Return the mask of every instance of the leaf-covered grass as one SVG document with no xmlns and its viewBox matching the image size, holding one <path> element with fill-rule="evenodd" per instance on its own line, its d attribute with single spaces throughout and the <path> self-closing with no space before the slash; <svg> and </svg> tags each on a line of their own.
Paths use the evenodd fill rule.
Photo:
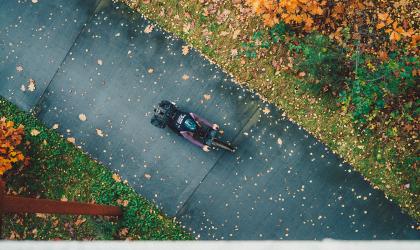
<svg viewBox="0 0 420 250">
<path fill-rule="evenodd" d="M 258 93 L 263 99 L 272 103 L 283 109 L 289 118 L 302 126 L 313 135 L 328 145 L 334 152 L 344 158 L 348 162 L 368 180 L 374 188 L 383 190 L 388 198 L 396 203 L 416 220 L 420 222 L 420 195 L 417 183 L 420 178 L 419 168 L 412 161 L 416 161 L 416 147 L 406 141 L 393 139 L 389 137 L 384 141 L 384 133 L 380 132 L 369 134 L 360 132 L 355 124 L 351 113 L 341 110 L 335 97 L 314 93 L 312 83 L 285 70 L 274 67 L 278 63 L 279 57 L 286 65 L 290 63 L 295 66 L 287 47 L 282 41 L 282 37 L 278 37 L 279 45 L 273 48 L 267 48 L 261 43 L 268 34 L 268 29 L 264 27 L 260 19 L 254 16 L 251 9 L 244 6 L 242 1 L 236 0 L 232 1 L 158 0 L 154 1 L 132 0 L 120 0 L 157 23 L 163 28 L 185 40 L 193 47 L 234 76 L 238 83 L 243 83 L 250 89 Z M 257 31 L 264 31 L 261 39 L 253 39 Z M 248 46 L 258 47 L 257 53 L 253 53 L 253 49 Z M 407 166 L 411 167 L 409 174 L 401 169 L 407 170 Z M 226 18 L 223 14 L 225 10 L 229 11 Z"/>
<path fill-rule="evenodd" d="M 52 130 L 47 128 L 33 116 L 22 111 L 9 102 L 0 97 L 0 117 L 4 117 L 8 120 L 25 126 L 25 140 L 30 142 L 30 146 L 24 153 L 32 159 L 29 167 L 17 167 L 5 173 L 8 192 L 28 197 L 33 197 L 103 204 L 120 206 L 123 210 L 123 215 L 119 220 L 115 218 L 99 216 L 56 215 L 38 214 L 8 214 L 3 217 L 3 238 L 10 239 L 26 239 L 49 240 L 57 239 L 96 240 L 128 239 L 137 240 L 188 240 L 194 237 L 183 231 L 177 222 L 166 217 L 150 202 L 141 197 L 126 183 L 116 181 L 111 171 L 91 158 Z M 41 133 L 32 137 L 31 133 L 35 129 Z"/>
</svg>

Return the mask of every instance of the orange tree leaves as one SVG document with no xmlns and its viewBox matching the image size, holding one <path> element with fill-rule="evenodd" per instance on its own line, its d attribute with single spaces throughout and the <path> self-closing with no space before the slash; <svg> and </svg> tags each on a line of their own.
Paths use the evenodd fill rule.
<svg viewBox="0 0 420 250">
<path fill-rule="evenodd" d="M 24 162 L 25 158 L 21 150 L 18 149 L 22 144 L 24 133 L 24 127 L 21 125 L 16 128 L 14 122 L 10 121 L 6 121 L 6 118 L 1 118 L 0 121 L 0 175 L 3 175 L 4 172 L 12 168 L 13 164 L 20 162 Z"/>
<path fill-rule="evenodd" d="M 396 0 L 379 0 L 373 1 L 351 0 L 247 0 L 248 4 L 252 7 L 255 13 L 262 16 L 265 25 L 271 27 L 282 21 L 287 24 L 300 27 L 306 32 L 317 31 L 321 32 L 342 43 L 342 32 L 344 28 L 350 29 L 354 39 L 359 40 L 363 38 L 367 40 L 379 35 L 384 34 L 391 43 L 405 40 L 410 48 L 415 50 L 420 37 L 418 31 L 414 28 L 418 26 L 415 11 L 419 6 L 418 1 Z M 383 49 L 389 45 L 377 38 L 379 44 L 374 48 Z"/>
</svg>

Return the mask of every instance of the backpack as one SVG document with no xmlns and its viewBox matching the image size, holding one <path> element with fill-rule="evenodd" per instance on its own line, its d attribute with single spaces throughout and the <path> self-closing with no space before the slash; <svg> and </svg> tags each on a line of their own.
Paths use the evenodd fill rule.
<svg viewBox="0 0 420 250">
<path fill-rule="evenodd" d="M 159 106 L 154 109 L 154 114 L 151 120 L 151 124 L 159 128 L 165 128 L 171 118 L 175 115 L 176 111 L 177 110 L 175 105 L 168 101 L 164 100 L 157 105 Z"/>
</svg>

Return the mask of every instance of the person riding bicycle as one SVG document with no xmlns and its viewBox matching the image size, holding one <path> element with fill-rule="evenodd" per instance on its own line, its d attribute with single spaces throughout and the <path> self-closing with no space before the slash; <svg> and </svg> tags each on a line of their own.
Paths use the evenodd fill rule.
<svg viewBox="0 0 420 250">
<path fill-rule="evenodd" d="M 190 112 L 185 112 L 180 110 L 171 102 L 165 100 L 160 102 L 158 106 L 154 111 L 154 115 L 151 120 L 151 123 L 157 127 L 164 128 L 166 125 L 178 134 L 182 136 L 189 141 L 195 145 L 201 148 L 208 153 L 209 150 L 209 144 L 211 145 L 210 139 L 214 137 L 219 129 L 219 125 L 210 123 L 210 122 L 194 113 Z"/>
</svg>

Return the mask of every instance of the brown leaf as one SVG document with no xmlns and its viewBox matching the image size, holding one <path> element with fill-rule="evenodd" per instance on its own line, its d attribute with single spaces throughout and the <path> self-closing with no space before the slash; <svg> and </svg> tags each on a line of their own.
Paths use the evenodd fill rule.
<svg viewBox="0 0 420 250">
<path fill-rule="evenodd" d="M 96 132 L 98 136 L 103 137 L 104 137 L 104 134 L 102 130 L 100 129 L 96 129 Z"/>
<path fill-rule="evenodd" d="M 36 87 L 36 84 L 34 80 L 33 79 L 29 79 L 28 84 L 28 85 L 27 89 L 31 92 L 35 91 Z"/>
<path fill-rule="evenodd" d="M 122 228 L 119 232 L 119 236 L 123 236 L 123 237 L 127 235 L 129 231 L 128 228 Z"/>
<path fill-rule="evenodd" d="M 187 55 L 189 52 L 189 46 L 182 46 L 182 53 L 183 55 Z"/>
<path fill-rule="evenodd" d="M 77 220 L 76 220 L 74 224 L 77 226 L 81 225 L 82 224 L 86 221 L 86 218 L 83 218 L 79 216 Z"/>
<path fill-rule="evenodd" d="M 153 31 L 154 27 L 154 25 L 150 25 L 152 24 L 149 25 L 148 24 L 144 30 L 144 33 L 148 34 L 149 33 Z"/>
<path fill-rule="evenodd" d="M 209 94 L 204 94 L 204 99 L 206 100 L 210 100 L 211 99 L 211 95 Z"/>
<path fill-rule="evenodd" d="M 267 107 L 266 107 L 262 110 L 264 114 L 268 114 L 272 111 Z"/>
<path fill-rule="evenodd" d="M 70 137 L 66 139 L 68 140 L 67 141 L 71 143 L 75 144 L 75 138 L 74 137 Z"/>
<path fill-rule="evenodd" d="M 378 52 L 379 58 L 383 61 L 389 60 L 388 59 L 388 53 L 385 51 L 380 51 Z"/>
<path fill-rule="evenodd" d="M 151 175 L 146 173 L 145 172 L 144 177 L 149 180 L 150 178 L 151 180 Z"/>
<path fill-rule="evenodd" d="M 48 218 L 47 217 L 47 215 L 43 213 L 35 213 L 36 217 L 44 219 Z"/>
<path fill-rule="evenodd" d="M 237 38 L 241 31 L 239 28 L 238 30 L 236 30 L 234 31 L 232 37 L 234 38 L 232 39 L 237 39 Z"/>
<path fill-rule="evenodd" d="M 238 50 L 236 49 L 231 49 L 231 56 L 237 56 L 238 54 Z"/>
<path fill-rule="evenodd" d="M 122 203 L 123 207 L 127 207 L 129 203 L 129 201 L 128 200 L 124 200 Z"/>
<path fill-rule="evenodd" d="M 121 178 L 118 174 L 114 173 L 112 176 L 113 179 L 117 182 L 121 182 Z"/>
<path fill-rule="evenodd" d="M 9 238 L 11 240 L 19 239 L 20 237 L 20 235 L 15 231 L 11 231 Z"/>
<path fill-rule="evenodd" d="M 186 74 L 185 73 L 182 77 L 183 80 L 188 80 L 189 78 L 190 77 Z"/>
<path fill-rule="evenodd" d="M 184 33 L 188 33 L 190 30 L 192 25 L 190 24 L 192 23 L 185 23 L 183 26 L 183 31 Z"/>
</svg>

